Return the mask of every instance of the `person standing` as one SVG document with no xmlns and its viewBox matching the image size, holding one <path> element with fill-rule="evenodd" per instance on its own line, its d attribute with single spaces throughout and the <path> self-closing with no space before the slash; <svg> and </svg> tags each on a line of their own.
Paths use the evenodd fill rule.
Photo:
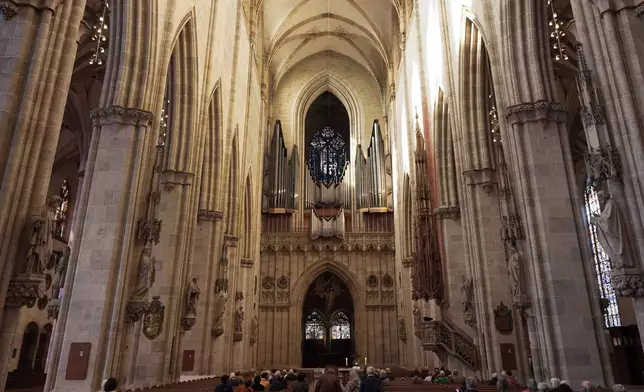
<svg viewBox="0 0 644 392">
<path fill-rule="evenodd" d="M 342 392 L 342 388 L 340 383 L 334 373 L 333 369 L 327 367 L 324 374 L 320 376 L 317 383 L 315 387 L 315 392 Z"/>
<path fill-rule="evenodd" d="M 367 376 L 362 382 L 360 386 L 360 392 L 384 392 L 384 386 L 381 380 L 377 377 L 375 369 L 371 365 L 367 369 Z"/>
</svg>

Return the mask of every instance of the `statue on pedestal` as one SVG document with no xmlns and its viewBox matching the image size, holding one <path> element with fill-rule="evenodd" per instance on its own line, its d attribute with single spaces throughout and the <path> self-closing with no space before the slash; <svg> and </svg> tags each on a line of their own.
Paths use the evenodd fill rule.
<svg viewBox="0 0 644 392">
<path fill-rule="evenodd" d="M 27 258 L 28 263 L 26 273 L 34 273 L 39 274 L 43 273 L 45 269 L 45 265 L 52 253 L 53 239 L 55 233 L 56 225 L 55 213 L 62 200 L 59 196 L 49 196 L 46 204 L 40 207 L 32 214 L 28 232 L 29 238 Z"/>
<path fill-rule="evenodd" d="M 200 290 L 197 283 L 198 279 L 196 276 L 191 281 L 188 287 L 187 291 L 186 316 L 197 316 L 197 306 L 200 294 Z"/>
<path fill-rule="evenodd" d="M 627 235 L 626 223 L 622 217 L 617 204 L 608 192 L 602 190 L 596 193 L 601 203 L 604 202 L 604 207 L 600 214 L 595 214 L 590 217 L 590 223 L 596 226 L 598 240 L 603 249 L 609 256 L 614 269 L 620 269 L 633 267 L 633 263 L 628 254 Z"/>
<path fill-rule="evenodd" d="M 525 294 L 521 274 L 521 267 L 522 259 L 521 255 L 514 244 L 510 244 L 508 248 L 510 255 L 508 262 L 508 270 L 510 281 L 510 287 L 511 293 L 513 300 L 518 300 Z"/>
<path fill-rule="evenodd" d="M 136 300 L 142 300 L 146 298 L 150 288 L 151 288 L 155 280 L 155 259 L 150 256 L 150 249 L 146 247 L 143 250 L 140 259 L 137 278 L 136 287 L 134 292 L 132 298 Z"/>
</svg>

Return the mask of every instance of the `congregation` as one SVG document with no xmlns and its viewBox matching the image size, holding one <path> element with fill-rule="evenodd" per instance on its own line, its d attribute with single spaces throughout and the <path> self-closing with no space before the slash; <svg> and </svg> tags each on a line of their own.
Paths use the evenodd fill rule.
<svg viewBox="0 0 644 392">
<path fill-rule="evenodd" d="M 348 379 L 342 380 L 335 368 L 326 368 L 323 373 L 313 384 L 311 389 L 306 374 L 292 369 L 288 370 L 265 370 L 258 374 L 246 377 L 237 372 L 222 376 L 214 392 L 242 392 L 273 391 L 306 392 L 310 390 L 314 392 L 385 392 L 385 387 L 391 386 L 396 377 L 390 368 L 378 369 L 371 366 L 362 369 L 353 369 L 348 374 Z M 433 373 L 427 368 L 413 370 L 408 377 L 398 377 L 399 382 L 408 381 L 409 384 L 434 384 L 454 386 L 457 392 L 479 392 L 478 385 L 486 386 L 485 390 L 496 388 L 498 392 L 518 391 L 527 392 L 574 392 L 568 381 L 552 378 L 547 382 L 539 382 L 531 378 L 523 385 L 513 376 L 511 371 L 502 371 L 499 376 L 496 372 L 487 380 L 478 379 L 474 377 L 463 377 L 458 370 L 449 371 L 442 368 L 434 368 Z M 590 392 L 607 389 L 596 387 L 589 381 L 583 381 L 579 387 L 578 392 Z M 626 392 L 626 388 L 621 384 L 615 384 L 612 388 L 612 392 Z"/>
</svg>

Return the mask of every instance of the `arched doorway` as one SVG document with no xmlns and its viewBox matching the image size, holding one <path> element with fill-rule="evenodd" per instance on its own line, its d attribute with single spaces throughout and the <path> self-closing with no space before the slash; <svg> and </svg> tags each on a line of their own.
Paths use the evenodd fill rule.
<svg viewBox="0 0 644 392">
<path fill-rule="evenodd" d="M 353 299 L 345 283 L 333 273 L 327 271 L 319 275 L 309 286 L 304 300 L 302 316 L 303 339 L 302 346 L 302 365 L 306 368 L 324 367 L 328 365 L 345 366 L 347 357 L 350 361 L 355 348 L 355 320 Z"/>
<path fill-rule="evenodd" d="M 34 322 L 30 322 L 26 327 L 23 336 L 17 370 L 22 371 L 30 371 L 34 368 L 34 363 L 39 336 L 39 329 L 38 324 Z"/>
</svg>

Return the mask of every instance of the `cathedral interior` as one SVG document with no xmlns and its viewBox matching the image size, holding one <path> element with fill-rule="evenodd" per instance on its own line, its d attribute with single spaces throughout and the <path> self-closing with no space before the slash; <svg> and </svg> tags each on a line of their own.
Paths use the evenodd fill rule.
<svg viewBox="0 0 644 392">
<path fill-rule="evenodd" d="M 370 365 L 401 370 L 441 367 L 484 379 L 508 369 L 521 381 L 560 378 L 577 387 L 584 379 L 601 386 L 644 384 L 644 88 L 644 2 L 640 0 L 0 0 L 0 205 L 0 391 L 31 387 L 41 391 L 77 392 L 101 389 L 102 380 L 114 376 L 124 390 L 260 369 L 311 369 Z"/>
</svg>

